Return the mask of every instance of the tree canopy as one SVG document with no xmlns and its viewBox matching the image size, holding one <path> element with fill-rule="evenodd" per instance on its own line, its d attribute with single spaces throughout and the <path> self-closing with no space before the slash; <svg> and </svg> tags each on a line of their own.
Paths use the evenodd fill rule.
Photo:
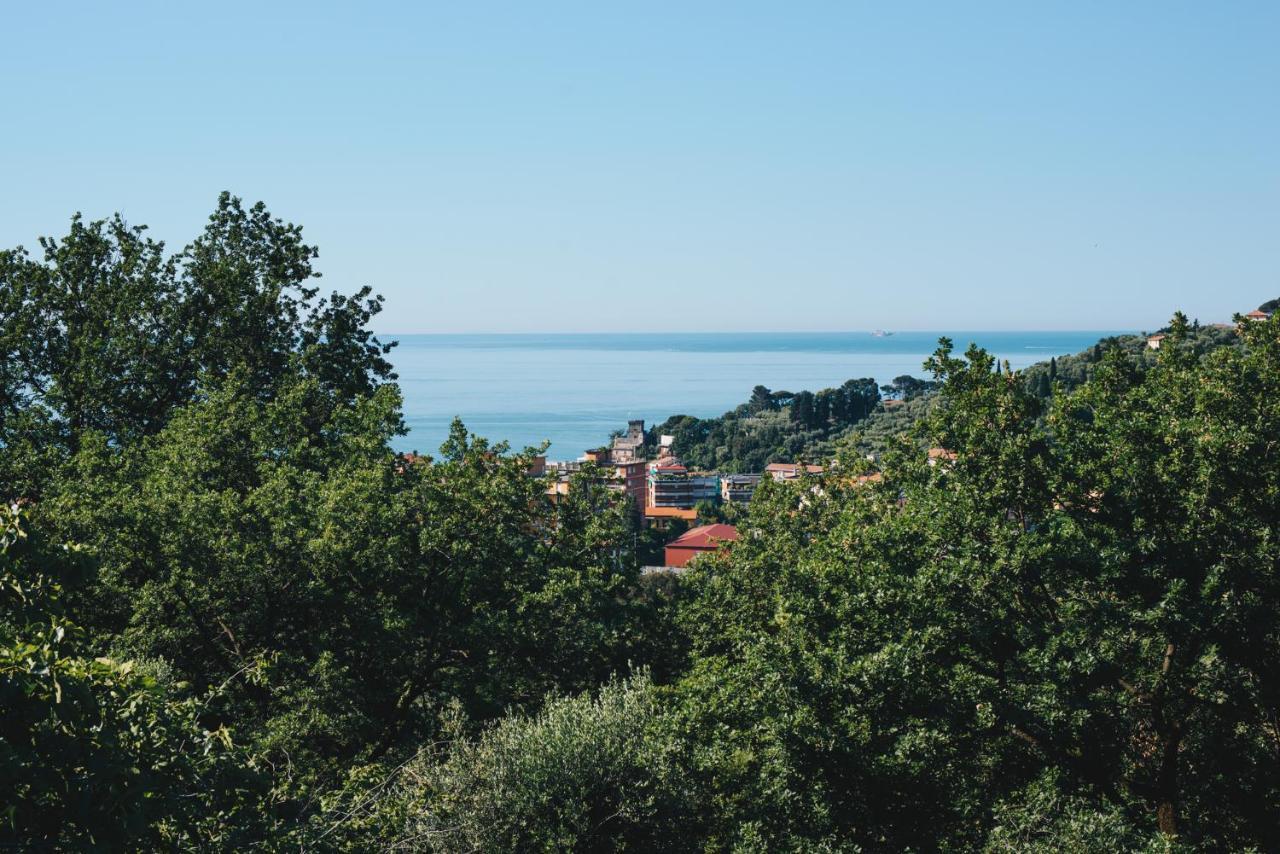
<svg viewBox="0 0 1280 854">
<path fill-rule="evenodd" d="M 748 508 L 733 511 L 740 538 L 679 574 L 641 572 L 657 542 L 600 472 L 586 465 L 565 493 L 530 473 L 538 450 L 492 445 L 457 423 L 435 457 L 394 453 L 402 409 L 386 349 L 367 329 L 381 302 L 365 290 L 317 299 L 314 257 L 298 228 L 224 195 L 204 234 L 175 256 L 120 218 L 73 225 L 36 260 L 20 249 L 0 254 L 0 770 L 0 842 L 22 849 L 591 850 L 1269 850 L 1280 847 L 1280 580 L 1280 317 L 1221 330 L 1174 316 L 1157 351 L 1134 335 L 1016 374 L 976 346 L 960 354 L 943 338 L 922 380 L 900 377 L 883 392 L 870 378 L 815 392 L 754 389 L 748 402 L 720 419 L 673 418 L 658 428 L 693 465 L 759 468 L 774 455 L 831 454 L 822 480 L 762 481 Z M 873 466 L 854 432 L 879 451 Z"/>
</svg>

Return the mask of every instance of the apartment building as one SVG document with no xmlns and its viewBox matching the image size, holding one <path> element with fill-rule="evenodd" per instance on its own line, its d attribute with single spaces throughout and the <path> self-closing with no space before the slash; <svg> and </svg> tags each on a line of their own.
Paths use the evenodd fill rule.
<svg viewBox="0 0 1280 854">
<path fill-rule="evenodd" d="M 705 500 L 715 501 L 719 498 L 720 490 L 719 478 L 715 475 L 691 473 L 676 457 L 665 457 L 649 464 L 648 470 L 646 507 L 670 507 L 691 508 Z"/>
</svg>

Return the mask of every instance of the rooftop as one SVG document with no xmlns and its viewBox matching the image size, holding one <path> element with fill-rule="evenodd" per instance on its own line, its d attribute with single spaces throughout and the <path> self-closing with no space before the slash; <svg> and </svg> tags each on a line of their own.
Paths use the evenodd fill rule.
<svg viewBox="0 0 1280 854">
<path fill-rule="evenodd" d="M 668 507 L 646 506 L 644 510 L 644 516 L 648 518 L 677 518 L 689 521 L 697 520 L 697 510 L 692 508 L 687 509 L 675 507 Z"/>
<path fill-rule="evenodd" d="M 725 524 L 711 524 L 693 528 L 667 545 L 671 547 L 702 549 L 713 549 L 718 547 L 720 543 L 734 541 L 739 538 L 738 532 L 734 526 Z"/>
<path fill-rule="evenodd" d="M 800 465 L 796 463 L 771 463 L 766 466 L 766 472 L 794 473 L 798 472 Z M 819 474 L 824 472 L 823 466 L 813 465 L 805 465 L 804 468 L 809 474 Z"/>
</svg>

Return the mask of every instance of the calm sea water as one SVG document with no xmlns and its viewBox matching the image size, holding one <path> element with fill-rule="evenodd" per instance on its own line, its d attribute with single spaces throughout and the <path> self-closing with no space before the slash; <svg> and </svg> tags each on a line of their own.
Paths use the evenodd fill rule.
<svg viewBox="0 0 1280 854">
<path fill-rule="evenodd" d="M 1113 331 L 1071 332 L 902 332 L 880 338 L 868 333 L 492 334 L 383 336 L 400 342 L 391 355 L 404 396 L 404 414 L 410 433 L 395 442 L 398 449 L 434 453 L 447 434 L 450 419 L 459 415 L 473 433 L 520 448 L 549 440 L 552 459 L 575 459 L 586 449 L 604 444 L 613 429 L 625 428 L 627 419 L 642 418 L 651 425 L 675 414 L 715 417 L 745 401 L 756 384 L 795 392 L 836 386 L 851 378 L 871 376 L 882 384 L 901 374 L 925 376 L 921 363 L 935 349 L 939 335 L 951 337 L 959 351 L 974 341 L 1018 369 L 1053 356 L 1079 352 Z"/>
</svg>

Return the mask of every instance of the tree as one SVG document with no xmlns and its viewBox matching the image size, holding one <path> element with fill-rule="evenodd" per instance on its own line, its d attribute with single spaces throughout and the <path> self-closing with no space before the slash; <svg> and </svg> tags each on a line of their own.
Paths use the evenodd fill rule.
<svg viewBox="0 0 1280 854">
<path fill-rule="evenodd" d="M 758 385 L 753 388 L 751 396 L 748 404 L 750 412 L 755 413 L 774 411 L 778 408 L 771 391 L 766 387 L 762 385 Z"/>
<path fill-rule="evenodd" d="M 1054 832 L 1060 840 L 1127 838 L 1225 848 L 1272 847 L 1280 836 L 1280 789 L 1269 772 L 1278 742 L 1269 721 L 1280 693 L 1280 585 L 1276 582 L 1280 465 L 1265 449 L 1280 429 L 1280 324 L 1251 324 L 1243 349 L 1224 347 L 1201 354 L 1177 345 L 1189 329 L 1175 316 L 1171 347 L 1152 363 L 1111 350 L 1092 381 L 1045 404 L 977 347 L 958 358 L 945 339 L 930 363 L 944 398 L 922 425 L 921 443 L 955 450 L 955 460 L 928 466 L 918 443 L 903 443 L 882 458 L 884 483 L 871 486 L 829 477 L 820 496 L 792 486 L 766 484 L 753 500 L 745 537 L 712 568 L 692 570 L 682 621 L 692 639 L 690 673 L 682 684 L 682 731 L 691 733 L 705 827 L 723 846 L 750 827 L 775 847 L 843 843 L 901 848 L 1004 846 L 989 817 L 999 803 L 1018 803 L 1033 787 L 1072 806 Z"/>
<path fill-rule="evenodd" d="M 910 400 L 937 388 L 937 383 L 917 378 L 910 375 L 902 375 L 895 378 L 891 383 L 881 386 L 881 391 L 887 396 L 894 399 Z"/>
<path fill-rule="evenodd" d="M 1114 359 L 1057 419 L 1074 476 L 1071 486 L 1090 547 L 1098 549 L 1114 598 L 1106 613 L 1115 613 L 1114 637 L 1107 637 L 1105 673 L 1140 735 L 1124 747 L 1131 787 L 1153 811 L 1163 833 L 1226 839 L 1242 822 L 1265 848 L 1280 836 L 1269 804 L 1276 803 L 1277 786 L 1257 765 L 1280 744 L 1267 725 L 1280 693 L 1280 673 L 1275 664 L 1280 638 L 1280 588 L 1275 573 L 1276 484 L 1280 483 L 1280 465 L 1264 450 L 1280 425 L 1280 350 L 1274 321 L 1244 330 L 1245 349 L 1221 348 L 1201 358 L 1181 346 L 1189 331 L 1185 316 L 1176 314 L 1155 367 L 1139 377 Z M 1220 815 L 1226 801 L 1232 801 L 1234 819 Z M 1094 414 L 1088 421 L 1074 414 L 1081 407 Z"/>
<path fill-rule="evenodd" d="M 349 771 L 404 758 L 402 751 L 439 733 L 441 708 L 456 701 L 478 726 L 509 708 L 535 707 L 549 691 L 584 691 L 644 657 L 654 643 L 651 602 L 641 595 L 629 521 L 617 497 L 589 474 L 563 500 L 551 503 L 524 456 L 478 439 L 456 424 L 439 460 L 405 460 L 388 446 L 403 429 L 398 388 L 367 325 L 380 304 L 366 292 L 318 300 L 309 282 L 315 250 L 302 242 L 300 230 L 225 195 L 203 236 L 172 258 L 121 220 L 83 225 L 77 218 L 67 241 L 48 242 L 42 263 L 11 251 L 0 262 L 0 348 L 13 359 L 1 368 L 0 479 L 6 497 L 25 497 L 35 526 L 54 542 L 79 542 L 93 559 L 62 593 L 64 610 L 82 628 L 75 658 L 136 659 L 191 688 L 156 700 L 155 739 L 176 730 L 160 718 L 169 699 L 199 697 L 198 720 L 205 731 L 237 734 L 292 826 L 315 817 L 318 805 Z M 13 773 L 14 786 L 33 786 L 42 774 L 79 775 L 74 757 L 48 756 Z M 94 672 L 131 696 L 141 689 L 131 676 Z M 228 817 L 227 834 L 255 825 Z M 191 797 L 192 810 L 212 802 Z"/>
<path fill-rule="evenodd" d="M 266 784 L 226 727 L 207 728 L 201 717 L 210 697 L 196 698 L 165 677 L 163 666 L 86 655 L 83 632 L 62 611 L 60 578 L 80 571 L 72 564 L 85 558 L 79 549 L 52 549 L 28 529 L 23 512 L 10 505 L 0 509 L 0 707 L 0 788 L 5 819 L 0 825 L 0 843 L 24 849 L 236 847 L 266 835 L 272 819 Z"/>
<path fill-rule="evenodd" d="M 853 424 L 863 420 L 873 412 L 880 399 L 880 391 L 873 378 L 862 378 L 847 380 L 839 390 L 845 402 L 844 407 L 844 423 Z"/>
<path fill-rule="evenodd" d="M 203 234 L 177 255 L 166 255 L 164 245 L 147 237 L 145 227 L 130 227 L 121 216 L 87 223 L 77 214 L 65 239 L 41 238 L 42 257 L 37 261 L 21 248 L 0 252 L 0 351 L 6 366 L 0 373 L 0 442 L 6 449 L 0 481 L 15 484 L 19 494 L 35 497 L 53 462 L 74 453 L 89 430 L 103 436 L 111 444 L 120 446 L 160 431 L 176 408 L 193 399 L 202 380 L 217 382 L 239 369 L 263 398 L 273 396 L 287 378 L 300 373 L 314 378 L 339 401 L 351 401 L 394 377 L 384 357 L 392 345 L 379 343 L 366 326 L 382 305 L 366 288 L 349 297 L 337 294 L 318 300 L 311 263 L 318 251 L 302 241 L 301 228 L 272 217 L 261 202 L 246 210 L 238 199 L 223 192 Z"/>
<path fill-rule="evenodd" d="M 693 842 L 680 818 L 688 809 L 681 801 L 679 742 L 672 728 L 663 726 L 664 713 L 658 693 L 643 673 L 626 681 L 611 680 L 595 695 L 552 699 L 535 717 L 509 717 L 474 741 L 458 740 L 445 756 L 428 756 L 408 767 L 380 806 L 384 815 L 401 824 L 382 829 L 382 839 L 412 840 L 415 847 L 438 851 L 477 850 L 692 850 Z"/>
<path fill-rule="evenodd" d="M 1036 395 L 1041 398 L 1047 398 L 1051 395 L 1052 389 L 1052 382 L 1048 373 L 1041 373 L 1037 375 Z"/>
<path fill-rule="evenodd" d="M 349 407 L 334 407 L 317 380 L 309 379 L 264 402 L 240 372 L 178 413 L 153 441 L 119 454 L 104 446 L 83 449 L 76 462 L 83 475 L 45 498 L 36 511 L 100 555 L 99 571 L 72 599 L 100 648 L 121 647 L 135 656 L 165 659 L 182 678 L 200 687 L 219 684 L 252 661 L 267 659 L 269 687 L 234 686 L 214 711 L 254 737 L 253 747 L 286 773 L 277 781 L 290 796 L 323 784 L 344 764 L 376 758 L 434 732 L 441 702 L 455 696 L 476 719 L 492 717 L 511 705 L 535 702 L 552 689 L 581 690 L 624 666 L 639 644 L 635 568 L 624 510 L 603 486 L 576 484 L 567 500 L 554 504 L 543 495 L 544 483 L 527 475 L 529 460 L 493 449 L 456 425 L 440 462 L 398 463 L 386 443 L 399 424 L 398 398 L 389 386 Z M 314 412 L 332 413 L 317 424 Z"/>
<path fill-rule="evenodd" d="M 833 404 L 839 394 L 833 389 L 823 389 L 814 396 L 813 407 L 814 411 L 813 420 L 814 425 L 821 429 L 827 428 L 831 419 Z"/>
<path fill-rule="evenodd" d="M 790 420 L 795 424 L 807 429 L 815 427 L 814 395 L 807 391 L 802 391 L 793 397 L 790 409 Z"/>
</svg>

